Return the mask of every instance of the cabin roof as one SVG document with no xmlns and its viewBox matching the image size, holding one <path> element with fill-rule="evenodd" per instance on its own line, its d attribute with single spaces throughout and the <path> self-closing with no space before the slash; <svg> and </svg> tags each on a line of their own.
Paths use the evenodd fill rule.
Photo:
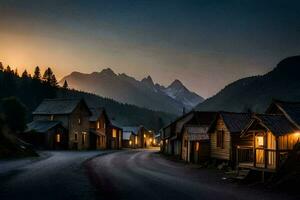
<svg viewBox="0 0 300 200">
<path fill-rule="evenodd" d="M 292 120 L 299 126 L 300 126 L 300 102 L 288 102 L 276 100 L 273 102 L 280 107 L 282 111 L 286 113 L 291 119 Z"/>
<path fill-rule="evenodd" d="M 92 115 L 89 119 L 89 121 L 93 122 L 97 121 L 104 111 L 105 111 L 104 108 L 101 107 L 97 108 L 90 108 L 92 107 L 89 108 L 92 114 Z"/>
<path fill-rule="evenodd" d="M 83 102 L 85 103 L 83 99 L 77 99 L 71 98 L 73 99 L 44 99 L 41 104 L 37 107 L 33 113 L 34 115 L 38 115 L 38 114 L 42 115 L 63 114 L 71 114 L 79 104 L 79 103 Z"/>
<path fill-rule="evenodd" d="M 298 131 L 297 127 L 290 122 L 284 115 L 266 114 L 257 114 L 253 117 L 256 118 L 271 131 L 274 135 L 278 136 L 286 134 L 291 133 Z"/>
<path fill-rule="evenodd" d="M 53 128 L 59 125 L 61 125 L 61 122 L 59 121 L 53 121 L 41 120 L 37 120 L 35 121 L 30 122 L 32 123 L 27 124 L 27 127 L 26 132 L 33 131 L 35 131 L 39 133 L 44 133 Z"/>
<path fill-rule="evenodd" d="M 187 125 L 210 125 L 214 120 L 216 118 L 217 112 L 207 112 L 195 111 L 194 115 L 191 120 L 190 120 L 186 123 L 184 124 Z"/>
<path fill-rule="evenodd" d="M 251 114 L 249 113 L 241 113 L 227 112 L 221 111 L 212 124 L 209 129 L 208 132 L 213 132 L 213 131 L 215 128 L 216 127 L 218 118 L 221 117 L 223 120 L 230 133 L 240 133 L 244 129 L 251 119 Z"/>
</svg>

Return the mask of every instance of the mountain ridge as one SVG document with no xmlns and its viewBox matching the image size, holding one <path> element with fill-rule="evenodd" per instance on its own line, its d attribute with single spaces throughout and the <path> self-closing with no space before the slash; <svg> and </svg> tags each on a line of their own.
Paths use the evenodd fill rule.
<svg viewBox="0 0 300 200">
<path fill-rule="evenodd" d="M 293 57 L 288 57 L 279 62 L 273 70 L 263 75 L 248 77 L 240 79 L 231 83 L 226 86 L 215 95 L 209 98 L 195 107 L 196 110 L 202 110 L 218 111 L 222 110 L 227 111 L 243 112 L 244 111 L 264 112 L 269 104 L 274 99 L 278 99 L 288 101 L 300 101 L 300 82 L 297 80 L 300 72 L 300 56 L 291 56 Z"/>
<path fill-rule="evenodd" d="M 167 112 L 177 114 L 181 114 L 184 107 L 185 109 L 190 110 L 200 102 L 204 101 L 204 98 L 189 90 L 178 80 L 174 80 L 170 85 L 166 87 L 154 82 L 151 76 L 147 76 L 140 81 L 124 73 L 116 74 L 111 68 L 106 68 L 99 72 L 93 72 L 89 74 L 78 72 L 74 72 L 62 78 L 59 84 L 61 85 L 66 80 L 70 88 L 73 88 L 92 93 L 113 99 L 122 103 L 127 103 L 154 110 Z"/>
</svg>

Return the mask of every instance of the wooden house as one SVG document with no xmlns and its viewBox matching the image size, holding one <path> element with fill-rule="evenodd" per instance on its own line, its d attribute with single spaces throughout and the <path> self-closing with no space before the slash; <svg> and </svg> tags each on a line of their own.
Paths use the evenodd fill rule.
<svg viewBox="0 0 300 200">
<path fill-rule="evenodd" d="M 90 108 L 91 113 L 92 111 L 92 115 L 89 119 L 90 123 L 90 149 L 106 149 L 106 139 L 109 132 L 110 121 L 106 112 L 104 108 Z"/>
<path fill-rule="evenodd" d="M 25 140 L 39 149 L 50 149 L 59 150 L 68 149 L 68 134 L 66 129 L 62 126 L 61 122 L 57 121 L 37 120 L 27 124 L 27 129 L 24 134 L 23 136 L 24 140 Z"/>
<path fill-rule="evenodd" d="M 116 122 L 112 121 L 111 121 L 108 128 L 108 131 L 106 145 L 107 149 L 121 149 L 122 147 L 122 140 L 123 130 Z"/>
<path fill-rule="evenodd" d="M 183 115 L 175 120 L 171 123 L 165 127 L 163 129 L 163 135 L 162 140 L 163 142 L 162 147 L 164 150 L 163 152 L 179 157 L 181 156 L 181 151 L 182 143 L 181 132 L 184 124 L 190 120 L 194 115 L 194 113 L 196 112 L 192 111 L 188 113 Z"/>
<path fill-rule="evenodd" d="M 58 136 L 46 137 L 50 139 L 44 143 L 46 143 L 45 148 L 51 148 L 51 142 L 50 138 L 56 138 L 56 142 L 59 143 L 65 142 L 65 137 L 68 140 L 67 145 L 67 149 L 89 149 L 90 145 L 89 138 L 90 138 L 89 125 L 89 119 L 92 114 L 88 107 L 83 99 L 45 99 L 36 109 L 33 113 L 33 123 L 28 125 L 34 130 L 41 131 L 35 125 L 39 124 L 41 121 L 50 123 L 51 122 L 59 122 L 66 132 L 67 136 L 59 137 L 56 131 L 59 129 L 49 131 L 46 133 L 51 134 L 55 134 Z M 49 130 L 50 125 L 47 125 Z"/>
<path fill-rule="evenodd" d="M 238 149 L 237 154 L 238 168 L 245 168 L 262 171 L 277 172 L 287 159 L 289 155 L 294 149 L 295 145 L 300 142 L 300 131 L 299 127 L 300 119 L 300 103 L 294 102 L 273 101 L 266 112 L 268 114 L 257 114 L 253 115 L 251 120 L 242 134 L 242 138 L 251 136 L 253 140 L 251 146 L 247 146 L 241 145 Z"/>
<path fill-rule="evenodd" d="M 137 131 L 136 127 L 122 127 L 123 131 L 123 147 L 126 148 L 135 148 L 135 137 L 137 137 L 136 135 L 136 131 Z"/>
<path fill-rule="evenodd" d="M 253 139 L 253 145 L 248 147 L 243 145 L 240 146 L 238 150 L 238 166 L 241 168 L 247 168 L 272 172 L 276 172 L 283 163 L 287 158 L 289 152 L 292 151 L 296 143 L 300 141 L 300 133 L 298 128 L 292 123 L 283 115 L 279 114 L 254 114 L 251 120 L 244 131 L 243 130 L 242 138 L 251 136 Z"/>
<path fill-rule="evenodd" d="M 249 122 L 252 114 L 246 113 L 220 112 L 219 112 L 216 117 L 214 121 L 210 127 L 208 131 L 210 138 L 210 154 L 211 158 L 228 162 L 231 166 L 235 167 L 236 161 L 236 151 L 237 147 L 242 145 L 247 146 L 251 146 L 253 142 L 251 136 L 242 138 L 242 140 L 240 137 L 243 130 Z"/>
<path fill-rule="evenodd" d="M 184 125 L 182 131 L 182 148 L 181 159 L 185 160 L 187 162 L 198 163 L 209 158 L 210 156 L 210 143 L 209 139 L 208 130 L 215 118 L 217 113 L 215 112 L 194 112 L 194 114 L 193 118 L 186 123 Z"/>
</svg>

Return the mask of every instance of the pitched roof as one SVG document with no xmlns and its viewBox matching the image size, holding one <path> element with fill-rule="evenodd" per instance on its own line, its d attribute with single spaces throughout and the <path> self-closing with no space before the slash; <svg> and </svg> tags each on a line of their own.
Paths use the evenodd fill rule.
<svg viewBox="0 0 300 200">
<path fill-rule="evenodd" d="M 223 119 L 226 126 L 232 134 L 233 133 L 237 133 L 242 131 L 250 121 L 251 119 L 251 114 L 249 113 L 242 113 L 224 112 L 220 112 L 220 115 Z"/>
<path fill-rule="evenodd" d="M 293 122 L 297 124 L 298 127 L 300 127 L 300 102 L 287 102 L 275 100 L 274 103 L 280 107 L 283 112 L 288 115 Z"/>
<path fill-rule="evenodd" d="M 33 113 L 34 114 L 41 114 L 39 115 L 48 114 L 71 114 L 81 101 L 85 101 L 82 99 L 45 99 L 36 109 Z"/>
<path fill-rule="evenodd" d="M 275 135 L 278 136 L 282 135 L 299 131 L 299 129 L 294 125 L 283 115 L 265 114 L 257 114 L 253 117 L 256 118 L 267 128 Z"/>
<path fill-rule="evenodd" d="M 92 115 L 89 119 L 89 121 L 93 122 L 97 121 L 100 116 L 101 116 L 104 111 L 104 108 L 98 107 L 100 108 L 90 108 L 92 107 L 89 108 L 92 114 Z"/>
<path fill-rule="evenodd" d="M 56 126 L 61 124 L 61 122 L 57 121 L 38 120 L 32 122 L 28 124 L 27 123 L 27 128 L 26 132 L 31 131 L 35 131 L 39 133 L 44 133 L 53 128 Z"/>
<path fill-rule="evenodd" d="M 208 112 L 196 111 L 194 114 L 194 115 L 191 120 L 190 120 L 184 125 L 210 125 L 214 120 L 216 118 L 217 112 Z"/>
</svg>

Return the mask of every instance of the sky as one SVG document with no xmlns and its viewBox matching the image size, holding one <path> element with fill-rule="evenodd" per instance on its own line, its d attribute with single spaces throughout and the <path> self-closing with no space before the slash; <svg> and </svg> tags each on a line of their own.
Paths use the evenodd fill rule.
<svg viewBox="0 0 300 200">
<path fill-rule="evenodd" d="M 180 1 L 172 0 L 106 0 L 25 0 L 0 0 L 0 61 L 5 65 L 9 65 L 21 72 L 26 68 L 31 72 L 37 64 L 43 69 L 51 67 L 59 79 L 73 71 L 89 73 L 109 67 L 117 73 L 125 73 L 139 80 L 149 75 L 157 82 L 164 85 L 168 85 L 175 79 L 179 79 L 191 90 L 206 98 L 213 95 L 233 81 L 248 76 L 263 74 L 273 69 L 279 61 L 286 57 L 300 54 L 300 1 L 254 0 L 217 1 L 213 0 L 184 0 Z"/>
</svg>

